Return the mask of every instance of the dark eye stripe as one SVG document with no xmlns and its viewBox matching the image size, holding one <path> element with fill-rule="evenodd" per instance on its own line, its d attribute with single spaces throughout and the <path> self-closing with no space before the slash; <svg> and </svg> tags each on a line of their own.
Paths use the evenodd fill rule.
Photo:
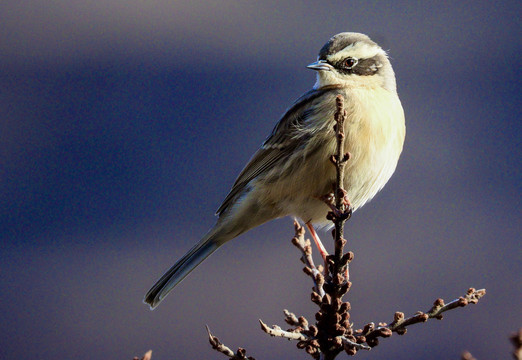
<svg viewBox="0 0 522 360">
<path fill-rule="evenodd" d="M 379 70 L 382 65 L 381 61 L 379 61 L 379 56 L 375 56 L 375 57 L 367 59 L 346 58 L 332 65 L 341 73 L 348 74 L 354 74 L 362 76 L 368 76 L 376 74 Z"/>
</svg>

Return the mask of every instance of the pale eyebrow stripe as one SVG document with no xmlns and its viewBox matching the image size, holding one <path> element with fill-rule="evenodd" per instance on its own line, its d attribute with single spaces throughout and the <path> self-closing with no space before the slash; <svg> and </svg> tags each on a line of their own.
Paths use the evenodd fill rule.
<svg viewBox="0 0 522 360">
<path fill-rule="evenodd" d="M 371 58 L 379 54 L 386 54 L 380 47 L 373 45 L 361 42 L 357 42 L 348 46 L 334 54 L 327 56 L 327 60 L 330 62 L 336 62 L 342 59 L 347 57 L 351 57 L 359 59 L 366 59 Z"/>
</svg>

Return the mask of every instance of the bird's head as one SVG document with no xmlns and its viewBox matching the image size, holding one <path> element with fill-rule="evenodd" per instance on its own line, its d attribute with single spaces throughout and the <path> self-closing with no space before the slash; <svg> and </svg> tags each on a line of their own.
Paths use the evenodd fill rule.
<svg viewBox="0 0 522 360">
<path fill-rule="evenodd" d="M 317 81 L 314 88 L 318 88 L 329 85 L 340 85 L 348 87 L 369 86 L 367 87 L 380 86 L 391 91 L 396 91 L 396 86 L 394 73 L 385 51 L 367 36 L 359 33 L 344 32 L 333 36 L 320 50 L 317 61 L 309 65 L 308 68 L 318 71 Z"/>
</svg>

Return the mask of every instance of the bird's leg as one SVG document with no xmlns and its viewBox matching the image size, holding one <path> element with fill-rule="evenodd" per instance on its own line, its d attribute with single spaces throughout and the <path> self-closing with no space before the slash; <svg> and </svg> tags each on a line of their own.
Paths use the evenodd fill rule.
<svg viewBox="0 0 522 360">
<path fill-rule="evenodd" d="M 323 245 L 315 230 L 310 222 L 307 222 L 306 225 L 323 259 L 325 266 L 325 272 L 327 268 L 328 270 L 328 266 L 327 259 L 328 253 L 324 246 Z"/>
</svg>

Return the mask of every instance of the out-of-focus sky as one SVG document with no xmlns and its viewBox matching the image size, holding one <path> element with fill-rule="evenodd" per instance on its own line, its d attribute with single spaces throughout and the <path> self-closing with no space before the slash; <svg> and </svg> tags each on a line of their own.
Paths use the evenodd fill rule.
<svg viewBox="0 0 522 360">
<path fill-rule="evenodd" d="M 311 284 L 290 241 L 293 231 L 291 219 L 273 221 L 230 242 L 198 268 L 153 313 L 140 301 L 153 282 L 204 234 L 214 221 L 213 214 L 241 169 L 294 99 L 312 87 L 316 75 L 306 68 L 329 37 L 341 31 L 365 32 L 390 53 L 407 119 L 407 139 L 397 171 L 383 191 L 370 203 L 354 214 L 345 231 L 355 257 L 351 267 L 352 289 L 346 298 L 352 305 L 352 320 L 358 328 L 369 322 L 390 322 L 395 311 L 427 310 L 438 296 L 449 301 L 463 294 L 470 286 L 487 289 L 487 295 L 479 304 L 447 313 L 444 320 L 413 326 L 404 337 L 392 336 L 370 352 L 357 354 L 361 359 L 457 359 L 464 349 L 481 359 L 510 358 L 509 334 L 522 327 L 521 206 L 521 5 L 520 1 L 390 2 L 364 1 L 257 1 L 139 1 L 19 0 L 0 3 L 0 302 L 0 359 L 129 359 L 152 348 L 154 359 L 220 359 L 207 343 L 204 324 L 231 348 L 241 346 L 258 359 L 306 359 L 306 355 L 290 342 L 268 337 L 260 331 L 257 318 L 282 326 L 284 307 L 312 321 L 316 309 L 309 299 Z"/>
</svg>

